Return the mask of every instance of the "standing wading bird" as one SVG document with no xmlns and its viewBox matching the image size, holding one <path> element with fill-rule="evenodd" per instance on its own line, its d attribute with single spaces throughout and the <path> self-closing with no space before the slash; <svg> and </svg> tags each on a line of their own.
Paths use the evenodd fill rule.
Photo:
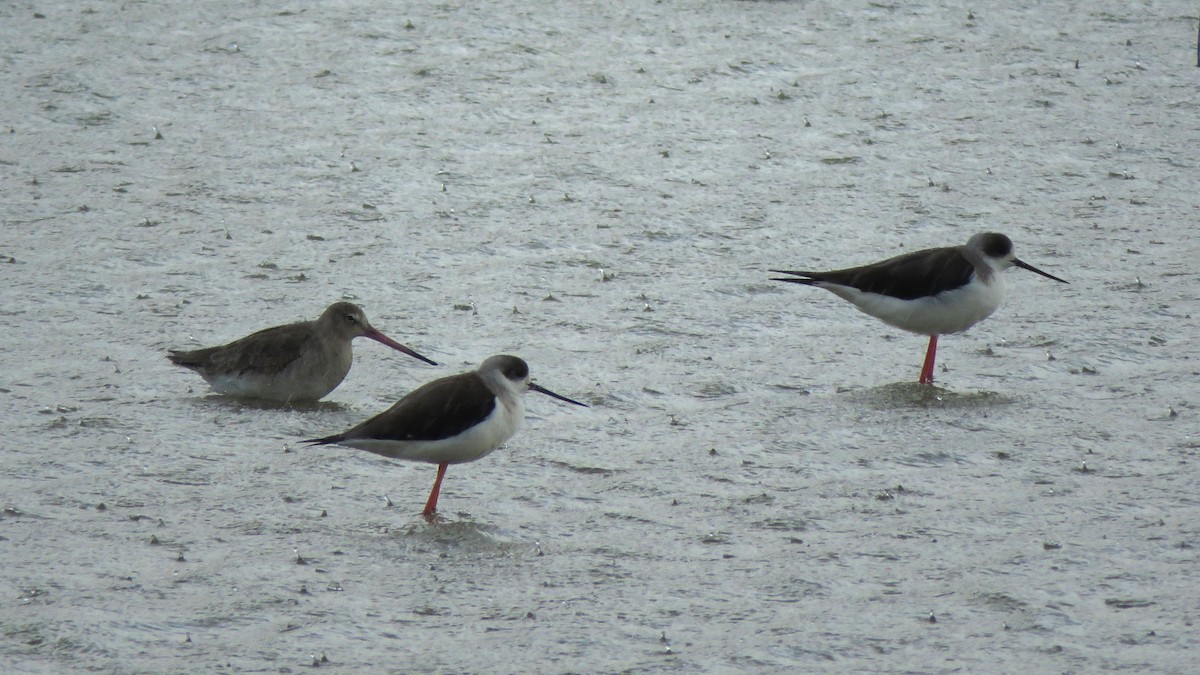
<svg viewBox="0 0 1200 675">
<path fill-rule="evenodd" d="M 353 361 L 352 340 L 360 336 L 372 339 L 432 365 L 436 363 L 388 337 L 370 325 L 361 307 L 348 302 L 338 302 L 329 306 L 316 321 L 299 322 L 265 329 L 225 345 L 189 351 L 170 350 L 168 357 L 173 363 L 195 371 L 220 394 L 288 402 L 318 401 L 338 386 L 349 372 Z"/>
<path fill-rule="evenodd" d="M 572 404 L 588 407 L 582 403 L 550 391 L 532 382 L 527 363 L 516 356 L 498 355 L 486 359 L 476 370 L 434 380 L 409 393 L 386 411 L 340 434 L 303 441 L 315 445 L 339 444 L 396 459 L 438 464 L 436 479 L 422 514 L 428 520 L 435 514 L 441 485 L 448 465 L 475 461 L 491 453 L 515 434 L 524 416 L 523 393 L 532 390 Z"/>
<path fill-rule="evenodd" d="M 964 331 L 992 314 L 1003 298 L 1003 283 L 999 273 L 1014 265 L 1058 282 L 1069 283 L 1015 258 L 1010 238 L 1000 233 L 980 233 L 971 237 L 965 245 L 923 250 L 900 255 L 880 262 L 852 268 L 822 272 L 771 270 L 776 273 L 791 275 L 796 278 L 775 278 L 771 280 L 814 286 L 828 290 L 851 303 L 861 311 L 904 330 L 931 336 L 919 381 L 923 384 L 932 384 L 938 335 Z"/>
</svg>

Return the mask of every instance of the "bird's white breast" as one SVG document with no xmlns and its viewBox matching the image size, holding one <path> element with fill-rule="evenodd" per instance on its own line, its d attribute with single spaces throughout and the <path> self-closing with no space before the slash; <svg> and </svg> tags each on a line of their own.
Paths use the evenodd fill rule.
<svg viewBox="0 0 1200 675">
<path fill-rule="evenodd" d="M 853 288 L 831 284 L 820 285 L 850 302 L 863 312 L 904 330 L 925 335 L 940 335 L 964 331 L 991 315 L 998 308 L 1003 296 L 1003 284 L 999 274 L 991 274 L 988 282 L 984 283 L 975 278 L 968 284 L 960 288 L 912 300 L 904 300 L 885 295 L 861 292 Z"/>
<path fill-rule="evenodd" d="M 403 460 L 453 464 L 470 462 L 483 458 L 499 447 L 516 433 L 523 418 L 524 412 L 523 402 L 519 396 L 503 395 L 497 398 L 497 404 L 490 415 L 481 422 L 453 437 L 431 441 L 423 440 L 405 441 L 374 439 L 348 439 L 340 444 Z"/>
</svg>

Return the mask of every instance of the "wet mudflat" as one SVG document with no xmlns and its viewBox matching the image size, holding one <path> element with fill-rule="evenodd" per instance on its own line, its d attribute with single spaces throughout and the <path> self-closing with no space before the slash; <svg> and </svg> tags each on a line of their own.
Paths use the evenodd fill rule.
<svg viewBox="0 0 1200 675">
<path fill-rule="evenodd" d="M 734 2 L 696 3 L 279 4 L 243 3 L 20 3 L 0 8 L 0 434 L 0 651 L 6 672 L 387 671 L 561 671 L 1189 672 L 1198 643 L 1197 276 L 1195 5 L 1188 3 L 1019 3 L 1000 9 L 923 3 Z M 767 269 L 850 266 L 992 230 L 1012 236 L 1020 258 L 1072 282 L 1066 287 L 1017 269 L 1004 274 L 1009 295 L 994 316 L 966 333 L 942 338 L 935 388 L 915 385 L 926 342 L 860 314 L 827 292 L 769 282 Z M 473 367 L 496 352 L 522 355 L 541 384 L 593 406 L 586 411 L 531 394 L 525 428 L 504 448 L 477 463 L 450 467 L 435 524 L 418 517 L 435 470 L 343 448 L 298 445 L 373 416 L 422 382 Z M 311 318 L 339 298 L 362 304 L 375 327 L 445 365 L 437 369 L 360 339 L 350 377 L 320 405 L 289 407 L 225 399 L 164 358 L 165 349 L 218 344 L 270 325 Z"/>
</svg>

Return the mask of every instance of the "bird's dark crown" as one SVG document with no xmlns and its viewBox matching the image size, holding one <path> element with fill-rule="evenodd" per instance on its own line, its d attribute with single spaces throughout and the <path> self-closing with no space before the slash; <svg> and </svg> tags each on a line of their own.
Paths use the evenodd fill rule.
<svg viewBox="0 0 1200 675">
<path fill-rule="evenodd" d="M 1010 238 L 1003 234 L 991 232 L 993 233 L 984 233 L 975 236 L 979 239 L 978 244 L 979 249 L 986 257 L 997 259 L 1004 258 L 1011 254 L 1013 249 L 1013 244 Z"/>
<path fill-rule="evenodd" d="M 526 362 L 518 357 L 505 355 L 501 371 L 507 379 L 514 381 L 523 381 L 529 374 L 529 368 Z"/>
</svg>

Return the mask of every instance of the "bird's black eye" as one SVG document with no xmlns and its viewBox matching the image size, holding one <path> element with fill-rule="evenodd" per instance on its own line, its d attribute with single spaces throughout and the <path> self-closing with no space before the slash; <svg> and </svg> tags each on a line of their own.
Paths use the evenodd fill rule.
<svg viewBox="0 0 1200 675">
<path fill-rule="evenodd" d="M 357 323 L 358 321 L 356 316 L 352 314 L 347 314 L 345 317 L 348 322 L 353 323 Z"/>
</svg>

